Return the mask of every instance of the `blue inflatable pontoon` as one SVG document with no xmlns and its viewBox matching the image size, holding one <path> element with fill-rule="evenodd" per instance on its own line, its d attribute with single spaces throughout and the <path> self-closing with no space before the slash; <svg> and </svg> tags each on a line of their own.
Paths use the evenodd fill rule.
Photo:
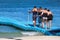
<svg viewBox="0 0 60 40">
<path fill-rule="evenodd" d="M 46 35 L 53 35 L 55 31 L 56 33 L 59 29 L 60 32 L 60 27 L 58 27 L 52 26 L 52 27 L 49 31 L 45 29 L 38 27 L 38 24 L 35 28 L 32 24 L 27 25 L 23 22 L 17 21 L 17 20 L 5 17 L 0 17 L 0 24 L 12 25 L 16 27 L 27 31 L 27 30 L 31 31 L 29 30 L 41 32 L 45 34 Z"/>
</svg>

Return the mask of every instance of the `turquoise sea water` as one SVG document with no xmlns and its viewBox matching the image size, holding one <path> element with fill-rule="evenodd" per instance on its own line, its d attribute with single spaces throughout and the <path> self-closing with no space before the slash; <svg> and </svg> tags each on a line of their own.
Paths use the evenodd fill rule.
<svg viewBox="0 0 60 40">
<path fill-rule="evenodd" d="M 52 11 L 54 17 L 53 17 L 53 21 L 52 24 L 54 26 L 60 27 L 60 18 L 59 17 L 60 17 L 60 5 L 59 4 L 60 4 L 60 1 L 59 0 L 40 0 L 40 1 L 39 0 L 19 0 L 18 2 L 17 0 L 0 0 L 0 17 L 4 16 L 3 17 L 8 17 L 19 21 L 19 22 L 25 22 L 26 23 L 27 22 L 28 23 L 28 15 L 29 15 L 29 22 L 32 22 L 32 14 L 28 14 L 28 10 L 30 9 L 31 11 L 34 5 L 36 5 L 37 6 L 37 9 L 39 6 L 42 6 L 43 8 L 47 8 L 50 9 Z M 12 26 L 0 25 L 0 31 L 2 35 L 6 33 L 10 34 L 9 33 L 12 33 L 12 32 L 17 33 L 18 35 L 21 33 L 21 34 L 24 34 L 24 32 L 25 32 L 25 36 L 26 34 L 29 34 L 30 36 L 29 31 L 28 32 L 22 31 L 21 30 L 12 27 Z M 37 32 L 32 32 L 34 34 L 34 33 L 37 33 L 38 35 L 45 35 L 38 32 L 38 33 Z M 57 34 L 60 34 L 60 33 L 57 33 Z M 2 33 L 4 33 L 2 34 Z M 16 34 L 15 35 L 16 35 Z"/>
<path fill-rule="evenodd" d="M 0 11 L 1 9 L 0 16 L 0 17 L 4 16 L 2 17 L 8 17 L 19 21 L 20 23 L 20 21 L 23 22 L 27 22 L 28 24 L 28 14 L 29 15 L 29 22 L 32 22 L 32 14 L 29 14 L 28 13 L 28 10 L 33 8 L 31 7 L 27 8 L 1 8 Z M 60 24 L 59 19 L 60 19 L 59 16 L 60 15 L 59 12 L 60 11 L 59 8 L 55 7 L 48 7 L 52 12 L 54 17 L 53 20 L 52 25 L 55 26 L 59 27 L 60 26 L 59 22 Z M 22 32 L 22 31 L 11 26 L 1 25 L 0 28 L 0 32 Z M 58 32 L 57 34 L 59 34 Z M 38 23 L 38 22 L 37 21 L 37 23 Z M 29 35 L 29 32 L 28 33 Z M 39 33 L 39 32 L 38 31 L 38 33 Z M 43 33 L 43 35 L 44 35 L 44 34 Z"/>
<path fill-rule="evenodd" d="M 43 36 L 44 34 L 40 32 L 30 31 L 25 31 L 15 28 L 12 26 L 7 26 L 3 25 L 5 26 L 0 25 L 0 39 L 2 37 L 6 37 L 4 38 L 9 37 L 7 38 L 12 37 L 16 37 L 29 36 Z"/>
</svg>

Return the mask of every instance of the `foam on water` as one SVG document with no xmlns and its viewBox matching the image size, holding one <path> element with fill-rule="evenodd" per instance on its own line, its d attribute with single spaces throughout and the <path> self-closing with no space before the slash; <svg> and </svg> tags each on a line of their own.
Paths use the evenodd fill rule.
<svg viewBox="0 0 60 40">
<path fill-rule="evenodd" d="M 38 32 L 21 32 L 23 35 L 27 36 L 31 36 L 40 35 L 44 35 L 42 33 Z"/>
</svg>

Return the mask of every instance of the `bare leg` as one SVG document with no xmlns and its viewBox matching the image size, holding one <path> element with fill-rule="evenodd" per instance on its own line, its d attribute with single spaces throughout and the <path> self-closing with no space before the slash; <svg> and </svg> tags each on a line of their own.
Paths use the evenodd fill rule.
<svg viewBox="0 0 60 40">
<path fill-rule="evenodd" d="M 49 23 L 49 27 L 53 26 L 52 25 L 52 21 L 50 19 Z"/>
<path fill-rule="evenodd" d="M 33 21 L 33 25 L 36 26 L 36 21 Z"/>
<path fill-rule="evenodd" d="M 47 21 L 46 24 L 47 25 L 46 30 L 50 29 L 49 24 L 50 26 L 49 21 Z"/>
<path fill-rule="evenodd" d="M 46 26 L 49 27 L 48 21 L 46 21 Z"/>
<path fill-rule="evenodd" d="M 35 20 L 34 26 L 36 26 L 36 22 Z"/>
<path fill-rule="evenodd" d="M 48 21 L 46 19 L 46 25 L 48 28 Z"/>
<path fill-rule="evenodd" d="M 42 26 L 44 29 L 44 22 L 42 22 Z"/>
</svg>

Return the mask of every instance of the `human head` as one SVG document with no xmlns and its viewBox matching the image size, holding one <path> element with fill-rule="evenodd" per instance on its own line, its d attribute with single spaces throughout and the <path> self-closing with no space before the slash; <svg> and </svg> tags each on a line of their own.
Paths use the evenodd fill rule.
<svg viewBox="0 0 60 40">
<path fill-rule="evenodd" d="M 44 10 L 47 10 L 47 8 L 44 8 Z"/>
<path fill-rule="evenodd" d="M 42 7 L 39 7 L 39 9 L 42 9 Z"/>
<path fill-rule="evenodd" d="M 33 7 L 36 8 L 36 6 Z"/>
<path fill-rule="evenodd" d="M 46 11 L 51 11 L 49 9 Z"/>
</svg>

